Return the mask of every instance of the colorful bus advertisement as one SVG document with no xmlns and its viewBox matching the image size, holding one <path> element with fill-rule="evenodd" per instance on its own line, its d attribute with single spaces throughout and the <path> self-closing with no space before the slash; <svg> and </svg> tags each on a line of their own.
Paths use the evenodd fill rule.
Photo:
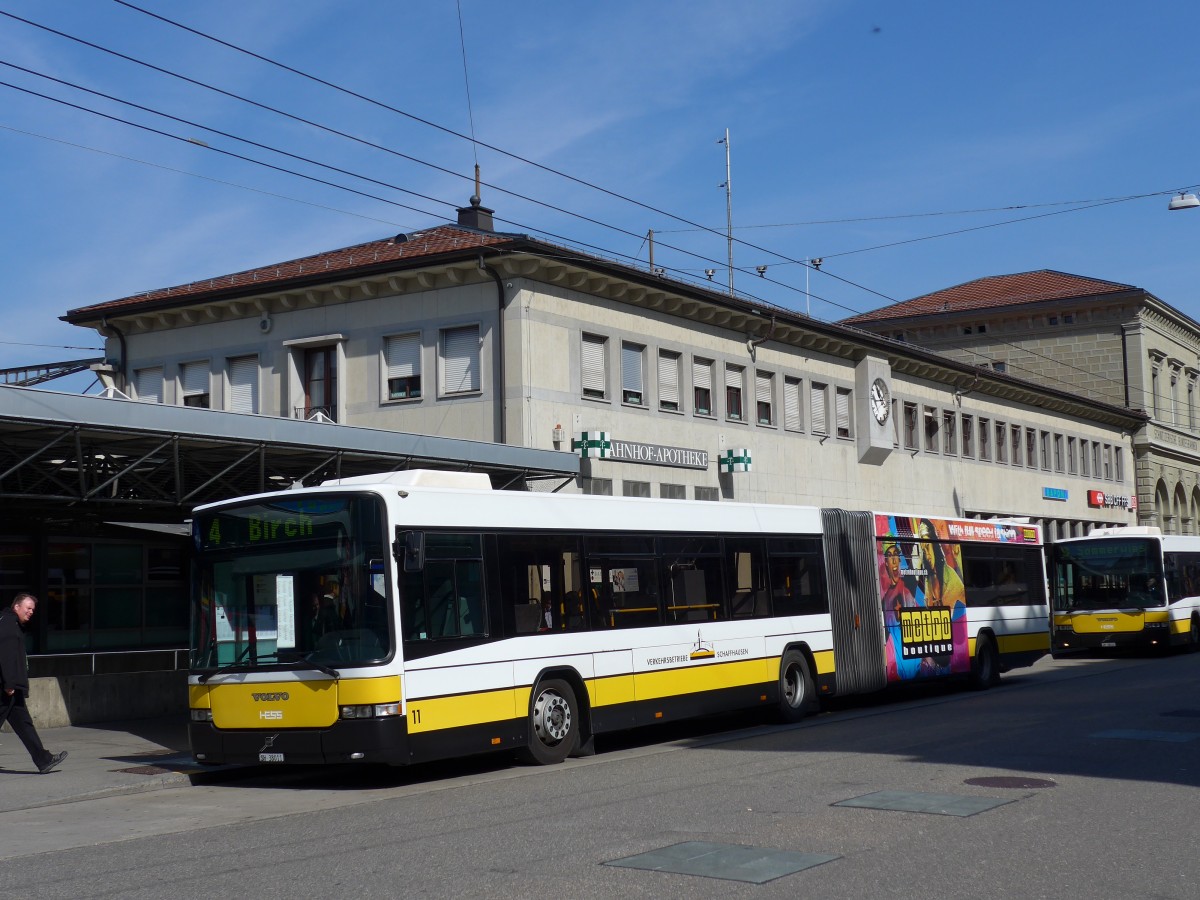
<svg viewBox="0 0 1200 900">
<path fill-rule="evenodd" d="M 962 557 L 960 541 L 987 543 L 1036 544 L 1039 536 L 1035 527 L 996 522 L 876 515 L 877 559 L 886 634 L 886 660 L 888 681 L 905 681 L 971 671 Z"/>
</svg>

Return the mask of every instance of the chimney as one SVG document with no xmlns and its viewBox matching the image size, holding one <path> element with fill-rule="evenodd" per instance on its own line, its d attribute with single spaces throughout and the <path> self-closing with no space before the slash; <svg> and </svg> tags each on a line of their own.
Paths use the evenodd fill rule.
<svg viewBox="0 0 1200 900">
<path fill-rule="evenodd" d="M 492 215 L 494 211 L 481 205 L 481 198 L 477 195 L 472 195 L 470 199 L 470 206 L 457 209 L 458 218 L 456 223 L 460 226 L 486 232 L 493 232 L 494 228 Z"/>
</svg>

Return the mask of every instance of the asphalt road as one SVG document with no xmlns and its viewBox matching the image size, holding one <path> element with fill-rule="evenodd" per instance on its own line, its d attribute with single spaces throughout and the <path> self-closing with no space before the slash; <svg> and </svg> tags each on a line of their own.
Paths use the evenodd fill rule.
<svg viewBox="0 0 1200 900">
<path fill-rule="evenodd" d="M 0 823 L 0 881 L 6 894 L 23 898 L 404 897 L 523 897 L 1122 898 L 1194 898 L 1200 895 L 1200 867 L 1195 822 L 1200 799 L 1200 655 L 1042 662 L 987 692 L 933 689 L 848 702 L 796 726 L 777 726 L 744 716 L 600 741 L 598 755 L 548 768 L 524 767 L 494 758 L 406 769 L 270 770 L 226 784 L 193 786 L 7 813 Z M 614 866 L 612 862 L 681 845 L 670 861 L 658 856 L 646 864 L 696 867 L 708 876 Z M 755 884 L 738 880 L 822 860 L 821 864 Z M 880 809 L 838 805 L 882 800 L 907 808 Z"/>
</svg>

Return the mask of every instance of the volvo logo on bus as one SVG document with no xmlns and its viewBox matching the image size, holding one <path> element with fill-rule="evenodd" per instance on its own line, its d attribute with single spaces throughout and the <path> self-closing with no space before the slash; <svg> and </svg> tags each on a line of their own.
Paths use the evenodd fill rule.
<svg viewBox="0 0 1200 900">
<path fill-rule="evenodd" d="M 251 695 L 253 700 L 257 702 L 272 702 L 285 701 L 289 700 L 289 692 L 256 692 Z"/>
</svg>

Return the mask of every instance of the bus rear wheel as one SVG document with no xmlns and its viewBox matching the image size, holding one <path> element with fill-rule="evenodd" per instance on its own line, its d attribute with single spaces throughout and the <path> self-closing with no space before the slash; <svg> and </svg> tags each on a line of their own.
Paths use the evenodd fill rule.
<svg viewBox="0 0 1200 900">
<path fill-rule="evenodd" d="M 1191 619 L 1188 640 L 1186 647 L 1187 652 L 1194 653 L 1200 650 L 1200 620 L 1197 616 L 1193 615 Z"/>
<path fill-rule="evenodd" d="M 795 650 L 787 650 L 781 659 L 779 682 L 779 714 L 782 720 L 789 723 L 798 722 L 815 709 L 817 704 L 815 687 L 807 661 L 803 654 Z"/>
<path fill-rule="evenodd" d="M 529 742 L 520 754 L 527 762 L 540 765 L 550 765 L 560 763 L 577 748 L 579 741 L 579 712 L 574 692 L 568 683 L 560 679 L 548 679 L 539 683 L 533 692 L 530 709 L 530 724 Z"/>
<path fill-rule="evenodd" d="M 975 657 L 972 661 L 971 674 L 971 686 L 977 690 L 985 690 L 999 683 L 1000 677 L 1000 669 L 999 658 L 994 639 L 985 634 L 977 637 Z"/>
</svg>

